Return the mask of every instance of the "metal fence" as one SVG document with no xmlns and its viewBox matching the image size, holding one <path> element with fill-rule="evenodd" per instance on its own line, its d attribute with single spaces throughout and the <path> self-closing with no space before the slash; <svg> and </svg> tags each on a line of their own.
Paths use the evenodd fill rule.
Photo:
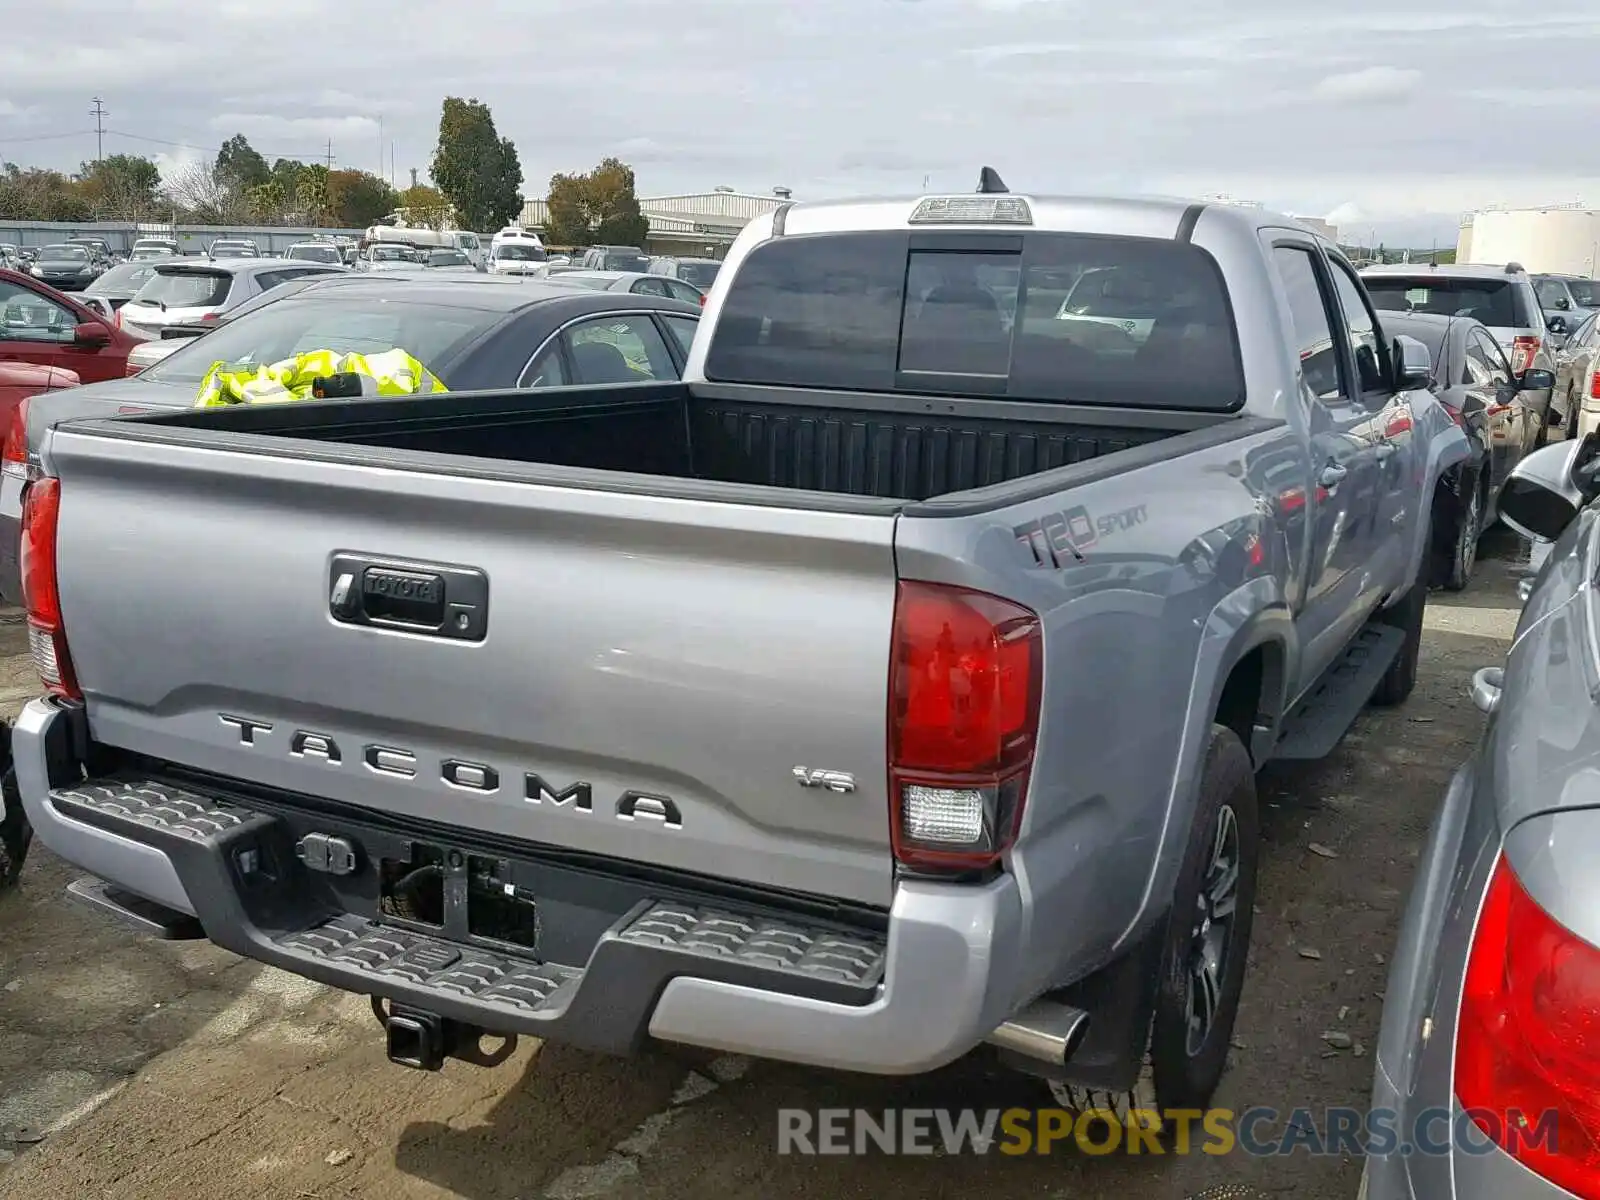
<svg viewBox="0 0 1600 1200">
<path fill-rule="evenodd" d="M 114 251 L 126 253 L 139 237 L 157 235 L 175 237 L 184 253 L 203 254 L 214 239 L 231 237 L 252 239 L 263 253 L 278 253 L 295 243 L 310 240 L 313 236 L 341 234 L 358 238 L 364 231 L 357 229 L 252 226 L 138 225 L 128 222 L 95 222 L 71 223 L 0 220 L 0 244 L 12 244 L 25 248 L 61 242 L 75 236 L 96 236 L 104 238 Z"/>
</svg>

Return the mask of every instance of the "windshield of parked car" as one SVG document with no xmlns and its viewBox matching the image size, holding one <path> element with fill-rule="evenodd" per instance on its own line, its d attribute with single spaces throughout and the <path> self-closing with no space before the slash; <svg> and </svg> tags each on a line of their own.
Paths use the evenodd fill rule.
<svg viewBox="0 0 1600 1200">
<path fill-rule="evenodd" d="M 1521 311 L 1520 290 L 1513 280 L 1438 277 L 1430 275 L 1418 277 L 1365 276 L 1364 281 L 1375 308 L 1388 311 L 1432 313 L 1438 315 L 1469 317 L 1491 327 L 1506 328 L 1534 325 L 1530 314 Z"/>
<path fill-rule="evenodd" d="M 635 272 L 644 272 L 648 270 L 649 259 L 641 253 L 630 251 L 603 251 L 601 269 L 612 271 Z"/>
<path fill-rule="evenodd" d="M 303 245 L 290 247 L 287 256 L 291 260 L 335 264 L 342 263 L 342 254 L 336 246 L 328 245 Z"/>
<path fill-rule="evenodd" d="M 155 266 L 149 263 L 137 261 L 131 261 L 113 267 L 102 274 L 85 289 L 85 295 L 132 294 L 155 274 Z"/>
<path fill-rule="evenodd" d="M 1569 289 L 1576 304 L 1586 308 L 1600 308 L 1600 281 L 1590 280 L 1571 280 L 1569 284 Z"/>
<path fill-rule="evenodd" d="M 1221 272 L 1204 250 L 1175 241 L 1050 233 L 1019 234 L 1005 250 L 977 250 L 957 240 L 947 249 L 900 231 L 772 240 L 754 249 L 731 283 L 709 351 L 706 376 L 716 381 L 1212 410 L 1232 410 L 1244 401 L 1244 386 L 1235 328 Z"/>
<path fill-rule="evenodd" d="M 718 262 L 690 261 L 679 261 L 676 265 L 676 277 L 681 280 L 703 291 L 709 291 L 722 265 Z"/>
<path fill-rule="evenodd" d="M 494 258 L 499 261 L 518 261 L 541 262 L 547 261 L 549 254 L 541 247 L 523 243 L 507 243 L 500 246 L 494 250 Z"/>
<path fill-rule="evenodd" d="M 225 302 L 231 288 L 232 276 L 222 271 L 159 270 L 143 284 L 131 300 L 132 304 L 171 308 L 212 307 Z"/>
<path fill-rule="evenodd" d="M 187 345 L 144 373 L 144 377 L 158 382 L 197 385 L 216 361 L 246 366 L 270 363 L 312 350 L 370 354 L 398 348 L 409 353 L 449 385 L 447 373 L 457 347 L 473 339 L 505 317 L 501 310 L 393 299 L 389 296 L 338 297 L 332 288 L 326 293 L 302 293 L 235 319 Z"/>
<path fill-rule="evenodd" d="M 420 257 L 417 251 L 409 246 L 394 244 L 380 244 L 372 247 L 371 254 L 371 260 L 378 262 L 396 261 L 411 262 L 420 262 Z"/>
<path fill-rule="evenodd" d="M 427 255 L 426 266 L 434 267 L 471 266 L 471 261 L 465 253 L 457 250 L 433 250 Z"/>
<path fill-rule="evenodd" d="M 46 246 L 39 250 L 37 257 L 38 261 L 88 261 L 89 253 L 85 248 L 79 245 L 57 244 Z"/>
</svg>

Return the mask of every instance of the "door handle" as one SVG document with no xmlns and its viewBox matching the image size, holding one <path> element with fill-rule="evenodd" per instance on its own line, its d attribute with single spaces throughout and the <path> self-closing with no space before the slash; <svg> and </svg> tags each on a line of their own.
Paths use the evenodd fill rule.
<svg viewBox="0 0 1600 1200">
<path fill-rule="evenodd" d="M 1335 463 L 1329 463 L 1323 469 L 1318 480 L 1323 487 L 1330 488 L 1335 487 L 1345 479 L 1348 473 L 1348 468 Z"/>
</svg>

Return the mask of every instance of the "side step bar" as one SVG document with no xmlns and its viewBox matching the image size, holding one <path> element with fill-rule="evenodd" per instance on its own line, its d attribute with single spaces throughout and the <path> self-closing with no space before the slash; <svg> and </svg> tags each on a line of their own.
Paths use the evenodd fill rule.
<svg viewBox="0 0 1600 1200">
<path fill-rule="evenodd" d="M 991 1044 L 1025 1057 L 1059 1067 L 1065 1065 L 1079 1046 L 1088 1030 L 1089 1013 L 1048 999 L 1040 999 L 1031 1004 L 1014 1018 L 998 1027 L 986 1040 Z"/>
<path fill-rule="evenodd" d="M 1402 649 L 1406 637 L 1399 628 L 1371 622 L 1363 628 L 1343 654 L 1323 674 L 1283 721 L 1283 734 L 1271 757 L 1275 760 L 1318 760 L 1330 755 L 1368 702 L 1383 676 Z"/>
</svg>

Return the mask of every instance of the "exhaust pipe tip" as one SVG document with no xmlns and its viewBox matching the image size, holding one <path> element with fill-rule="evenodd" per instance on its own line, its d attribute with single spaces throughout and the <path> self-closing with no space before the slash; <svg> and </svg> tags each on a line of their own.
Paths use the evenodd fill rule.
<svg viewBox="0 0 1600 1200">
<path fill-rule="evenodd" d="M 1054 1066 L 1064 1066 L 1077 1051 L 1088 1031 L 1089 1014 L 1079 1009 L 1053 1001 L 1043 999 L 1034 1002 L 1012 1019 L 999 1026 L 986 1040 L 999 1048 Z"/>
</svg>

